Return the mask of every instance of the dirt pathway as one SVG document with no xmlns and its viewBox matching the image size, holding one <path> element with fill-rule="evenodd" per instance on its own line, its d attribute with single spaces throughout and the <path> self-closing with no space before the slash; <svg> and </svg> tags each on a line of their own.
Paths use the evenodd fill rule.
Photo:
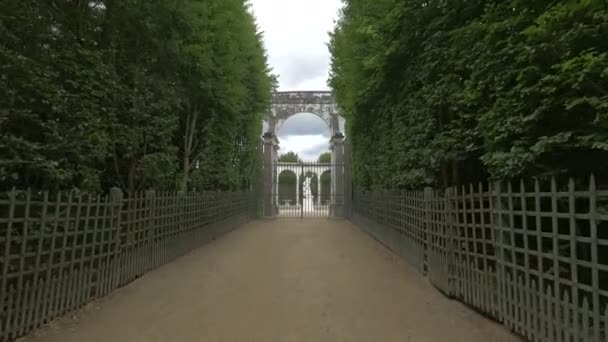
<svg viewBox="0 0 608 342">
<path fill-rule="evenodd" d="M 149 274 L 105 299 L 91 304 L 72 318 L 67 318 L 31 335 L 24 341 L 65 342 L 124 342 L 220 341 L 224 342 L 257 341 L 261 342 L 324 341 L 372 342 L 407 341 L 519 341 L 502 327 L 482 317 L 457 302 L 446 299 L 412 268 L 346 221 L 256 221 L 184 257 Z"/>
</svg>

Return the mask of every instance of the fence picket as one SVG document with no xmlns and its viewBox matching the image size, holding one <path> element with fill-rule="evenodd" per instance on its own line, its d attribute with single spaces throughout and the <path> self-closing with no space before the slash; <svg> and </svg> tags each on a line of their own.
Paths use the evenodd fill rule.
<svg viewBox="0 0 608 342">
<path fill-rule="evenodd" d="M 591 338 L 590 330 L 589 313 L 589 305 L 586 297 L 583 298 L 582 311 L 582 326 L 581 335 L 583 341 L 592 341 Z"/>
<path fill-rule="evenodd" d="M 521 335 L 526 335 L 527 332 L 525 328 L 526 324 L 525 312 L 526 312 L 524 282 L 522 277 L 519 274 L 517 277 L 517 285 L 516 283 L 517 294 L 515 303 L 516 307 L 516 312 L 517 332 Z"/>
<path fill-rule="evenodd" d="M 17 292 L 18 292 L 16 305 L 18 306 L 17 313 L 14 319 L 14 329 L 17 335 L 19 335 L 23 333 L 26 317 L 27 317 L 28 303 L 29 296 L 28 295 L 28 291 L 30 286 L 28 280 L 25 280 L 20 288 L 17 288 Z"/>
<path fill-rule="evenodd" d="M 560 292 L 559 252 L 559 242 L 558 211 L 558 206 L 557 183 L 556 179 L 553 175 L 550 180 L 551 192 L 551 225 L 552 247 L 553 273 L 552 271 L 553 281 L 553 292 L 556 296 L 551 298 L 555 300 L 556 308 Z M 556 319 L 555 315 L 553 318 Z M 555 309 L 556 313 L 557 309 Z"/>
<path fill-rule="evenodd" d="M 80 224 L 81 214 L 83 202 L 82 201 L 84 196 L 80 193 L 77 197 L 78 201 L 77 202 L 76 212 L 74 224 L 73 239 L 71 249 L 71 253 L 69 265 L 69 273 L 74 273 L 76 270 L 76 252 L 80 243 L 78 238 L 80 233 Z M 71 310 L 74 306 L 75 300 L 76 288 L 72 287 L 69 294 L 68 307 Z M 76 286 L 75 283 L 71 285 Z"/>
<path fill-rule="evenodd" d="M 45 300 L 44 305 L 42 312 L 44 317 L 41 317 L 41 323 L 44 323 L 52 318 L 52 312 L 54 296 L 54 277 L 52 276 L 47 279 L 43 282 L 45 283 L 44 296 Z"/>
<path fill-rule="evenodd" d="M 607 342 L 608 342 L 608 305 L 605 305 L 603 317 L 604 336 L 604 341 Z M 578 326 L 578 322 L 576 322 L 577 324 Z"/>
<path fill-rule="evenodd" d="M 597 189 L 595 175 L 591 173 L 589 181 L 589 194 L 588 192 L 589 206 L 590 244 L 591 264 L 591 274 L 592 278 L 591 287 L 591 302 L 593 313 L 593 319 L 594 323 L 593 332 L 593 338 L 599 341 L 600 339 L 600 326 L 599 322 L 601 321 L 600 312 L 600 293 L 599 272 L 598 231 L 598 223 L 599 221 L 597 203 L 598 199 Z M 608 326 L 603 334 L 608 335 Z"/>
<path fill-rule="evenodd" d="M 40 282 L 42 279 L 41 274 L 41 258 L 43 254 L 43 247 L 45 238 L 46 224 L 48 209 L 48 204 L 49 196 L 48 192 L 44 192 L 42 200 L 42 210 L 39 223 L 40 227 L 37 237 L 36 257 L 33 276 L 34 280 L 34 288 L 40 288 Z M 38 327 L 40 312 L 42 305 L 41 301 L 43 300 L 39 291 L 37 291 L 34 304 L 34 308 L 31 312 L 32 317 L 30 318 L 34 327 Z"/>
<path fill-rule="evenodd" d="M 547 316 L 548 338 L 549 341 L 555 341 L 555 323 L 556 319 L 554 309 L 555 299 L 553 295 L 552 288 L 553 287 L 547 286 L 546 296 L 547 306 Z"/>
<path fill-rule="evenodd" d="M 14 302 L 17 294 L 13 286 L 9 286 L 6 291 L 7 295 L 8 295 L 7 302 L 8 311 L 6 317 L 6 327 L 4 335 L 4 341 L 8 341 L 15 338 L 16 336 L 14 329 L 14 325 L 13 322 L 14 318 L 19 312 L 15 306 L 16 306 Z"/>
<path fill-rule="evenodd" d="M 570 302 L 569 291 L 564 291 L 562 296 L 563 314 L 563 318 L 560 325 L 565 328 L 563 330 L 564 336 L 563 340 L 569 342 L 572 340 L 571 329 L 569 328 L 573 325 L 571 323 Z"/>
<path fill-rule="evenodd" d="M 539 313 L 540 309 L 538 303 L 538 291 L 536 282 L 533 278 L 531 281 L 530 296 L 531 300 L 529 310 L 531 314 L 531 319 L 529 323 L 530 331 L 530 335 L 527 337 L 532 341 L 537 342 L 541 340 L 539 335 L 540 329 L 539 318 L 540 320 Z"/>
</svg>

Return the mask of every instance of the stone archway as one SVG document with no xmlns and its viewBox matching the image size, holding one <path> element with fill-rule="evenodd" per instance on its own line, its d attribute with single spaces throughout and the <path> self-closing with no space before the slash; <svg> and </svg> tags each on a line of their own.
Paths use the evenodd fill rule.
<svg viewBox="0 0 608 342">
<path fill-rule="evenodd" d="M 276 136 L 280 128 L 286 120 L 295 115 L 302 113 L 309 113 L 317 116 L 325 122 L 329 128 L 332 136 L 341 132 L 339 122 L 340 114 L 331 92 L 313 91 L 301 91 L 299 92 L 278 92 L 273 95 L 271 108 L 265 120 L 268 124 L 268 131 L 264 133 Z"/>
<path fill-rule="evenodd" d="M 334 172 L 331 172 L 331 216 L 343 216 L 344 196 L 344 141 L 345 137 L 340 128 L 340 114 L 332 93 L 327 91 L 297 91 L 293 92 L 277 92 L 273 95 L 271 108 L 265 119 L 269 129 L 264 133 L 264 162 L 265 166 L 264 177 L 264 216 L 276 217 L 278 203 L 275 195 L 278 191 L 278 179 L 279 171 L 277 167 L 279 144 L 277 135 L 278 131 L 285 121 L 295 115 L 302 113 L 309 113 L 317 116 L 323 120 L 329 128 L 331 133 L 330 146 L 332 157 L 331 163 Z"/>
</svg>

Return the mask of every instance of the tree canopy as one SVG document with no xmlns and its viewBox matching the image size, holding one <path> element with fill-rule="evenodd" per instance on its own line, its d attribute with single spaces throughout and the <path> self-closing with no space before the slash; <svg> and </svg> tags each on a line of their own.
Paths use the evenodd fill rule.
<svg viewBox="0 0 608 342">
<path fill-rule="evenodd" d="M 290 151 L 286 153 L 279 156 L 278 161 L 281 162 L 292 163 L 296 163 L 301 162 L 301 160 L 296 152 Z"/>
<path fill-rule="evenodd" d="M 259 143 L 263 115 L 269 106 L 274 79 L 270 72 L 258 28 L 245 0 L 89 0 L 63 1 L 7 0 L 0 2 L 0 171 L 0 188 L 73 189 L 96 191 L 118 186 L 129 191 L 148 189 L 235 189 L 248 187 L 261 165 Z"/>
<path fill-rule="evenodd" d="M 347 130 L 352 143 L 355 180 L 359 188 L 417 188 L 428 185 L 441 187 L 485 180 L 563 173 L 578 175 L 608 171 L 608 21 L 608 2 L 601 0 L 480 1 L 378 0 L 345 0 L 345 5 L 330 44 L 332 55 L 331 85 L 347 121 Z"/>
<path fill-rule="evenodd" d="M 332 156 L 331 152 L 326 152 L 324 153 L 323 153 L 319 156 L 318 161 L 320 163 L 331 163 L 332 157 Z"/>
</svg>

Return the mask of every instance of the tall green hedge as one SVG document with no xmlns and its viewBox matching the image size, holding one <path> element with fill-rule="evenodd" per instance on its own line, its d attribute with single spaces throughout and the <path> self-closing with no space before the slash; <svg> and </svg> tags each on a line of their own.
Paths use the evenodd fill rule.
<svg viewBox="0 0 608 342">
<path fill-rule="evenodd" d="M 608 23 L 608 3 L 604 0 L 509 0 L 505 1 L 345 0 L 345 6 L 331 40 L 332 64 L 331 85 L 347 118 L 347 131 L 352 142 L 356 184 L 361 188 L 417 188 L 430 185 L 439 187 L 491 179 L 564 173 L 585 175 L 592 171 L 599 173 L 608 171 Z"/>
<path fill-rule="evenodd" d="M 252 176 L 260 167 L 258 146 L 263 115 L 270 103 L 273 80 L 268 67 L 260 33 L 245 0 L 86 0 L 64 1 L 5 0 L 0 2 L 0 190 L 9 188 L 105 190 L 116 185 L 128 191 L 148 189 L 235 189 L 248 187 Z"/>
</svg>

